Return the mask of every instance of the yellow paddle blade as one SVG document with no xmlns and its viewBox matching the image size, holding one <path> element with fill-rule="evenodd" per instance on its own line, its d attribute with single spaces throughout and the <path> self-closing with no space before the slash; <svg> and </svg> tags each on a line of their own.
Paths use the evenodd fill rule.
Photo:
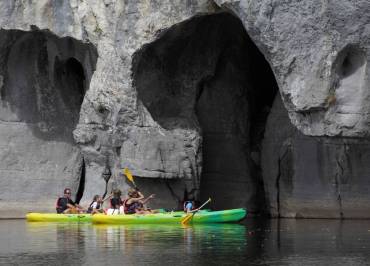
<svg viewBox="0 0 370 266">
<path fill-rule="evenodd" d="M 197 212 L 210 202 L 211 202 L 211 198 L 209 198 L 206 202 L 201 205 L 198 209 L 193 212 L 188 214 L 181 220 L 181 224 L 183 225 L 187 225 Z"/>
<path fill-rule="evenodd" d="M 181 224 L 183 225 L 187 225 L 189 223 L 193 216 L 193 214 L 188 214 L 181 220 Z"/>
<path fill-rule="evenodd" d="M 124 174 L 127 176 L 128 180 L 132 182 L 133 184 L 134 182 L 134 180 L 132 175 L 128 168 L 124 168 Z"/>
</svg>

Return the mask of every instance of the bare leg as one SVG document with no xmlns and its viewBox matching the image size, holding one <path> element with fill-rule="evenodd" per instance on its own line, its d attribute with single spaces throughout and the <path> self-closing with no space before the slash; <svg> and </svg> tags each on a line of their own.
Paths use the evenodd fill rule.
<svg viewBox="0 0 370 266">
<path fill-rule="evenodd" d="M 70 208 L 66 209 L 63 213 L 68 214 L 77 214 L 80 212 L 75 208 Z"/>
</svg>

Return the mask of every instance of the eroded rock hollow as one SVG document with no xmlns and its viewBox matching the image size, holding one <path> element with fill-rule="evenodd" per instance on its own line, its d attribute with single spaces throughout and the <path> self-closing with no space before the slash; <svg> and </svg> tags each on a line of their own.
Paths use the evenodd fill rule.
<svg viewBox="0 0 370 266">
<path fill-rule="evenodd" d="M 0 154 L 1 161 L 0 172 L 1 177 L 0 208 L 3 215 L 9 214 L 14 216 L 18 209 L 21 213 L 27 208 L 33 209 L 36 205 L 40 208 L 50 209 L 48 205 L 54 205 L 56 196 L 61 194 L 64 187 L 71 187 L 76 196 L 77 202 L 82 197 L 82 188 L 78 194 L 79 187 L 83 185 L 84 162 L 79 147 L 75 144 L 72 133 L 79 120 L 79 111 L 96 62 L 96 51 L 93 46 L 81 43 L 71 38 L 59 38 L 47 31 L 36 31 L 27 32 L 16 30 L 0 30 L 0 37 L 0 141 L 1 145 Z"/>
<path fill-rule="evenodd" d="M 248 36 L 239 19 L 226 12 L 217 14 L 198 16 L 172 27 L 161 34 L 156 41 L 147 45 L 137 53 L 134 62 L 134 83 L 138 91 L 138 97 L 158 124 L 168 130 L 192 130 L 197 132 L 196 138 L 201 139 L 202 144 L 199 152 L 202 156 L 202 171 L 200 184 L 196 189 L 202 200 L 211 197 L 213 201 L 212 206 L 219 209 L 246 206 L 251 212 L 264 210 L 264 191 L 260 167 L 260 154 L 265 122 L 277 88 L 273 75 L 268 64 Z M 176 152 L 175 148 L 170 152 Z"/>
</svg>

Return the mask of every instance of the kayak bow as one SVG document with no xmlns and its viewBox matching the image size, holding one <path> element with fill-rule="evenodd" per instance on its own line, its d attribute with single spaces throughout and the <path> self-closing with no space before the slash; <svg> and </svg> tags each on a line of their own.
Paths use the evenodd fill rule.
<svg viewBox="0 0 370 266">
<path fill-rule="evenodd" d="M 66 214 L 46 213 L 28 213 L 26 216 L 27 221 L 30 222 L 91 222 L 91 219 L 92 215 L 90 214 Z"/>
</svg>

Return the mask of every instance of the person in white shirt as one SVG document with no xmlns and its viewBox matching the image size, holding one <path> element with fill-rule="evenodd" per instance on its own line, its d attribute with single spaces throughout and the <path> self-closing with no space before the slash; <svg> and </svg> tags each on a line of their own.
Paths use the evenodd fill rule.
<svg viewBox="0 0 370 266">
<path fill-rule="evenodd" d="M 102 207 L 103 200 L 101 196 L 97 195 L 96 194 L 93 198 L 93 200 L 89 206 L 87 212 L 88 213 L 94 214 L 97 213 L 101 213 L 103 212 Z"/>
</svg>

